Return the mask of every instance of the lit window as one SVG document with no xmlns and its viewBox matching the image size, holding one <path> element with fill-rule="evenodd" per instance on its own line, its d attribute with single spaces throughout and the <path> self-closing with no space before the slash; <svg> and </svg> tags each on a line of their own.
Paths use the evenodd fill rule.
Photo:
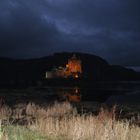
<svg viewBox="0 0 140 140">
<path fill-rule="evenodd" d="M 75 76 L 75 78 L 78 78 L 79 77 L 77 73 Z"/>
</svg>

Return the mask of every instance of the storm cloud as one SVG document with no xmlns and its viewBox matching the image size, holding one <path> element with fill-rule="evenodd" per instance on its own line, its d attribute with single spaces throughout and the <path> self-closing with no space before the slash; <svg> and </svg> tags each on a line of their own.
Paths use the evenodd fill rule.
<svg viewBox="0 0 140 140">
<path fill-rule="evenodd" d="M 132 65 L 140 65 L 140 56 L 139 58 L 140 50 L 140 8 L 139 10 L 140 0 L 73 0 L 8 0 L 1 0 L 0 3 L 0 56 L 3 56 L 17 58 L 28 58 L 39 57 L 51 54 L 55 52 L 70 51 L 77 51 L 95 54 L 100 56 L 108 60 L 111 64 Z"/>
</svg>

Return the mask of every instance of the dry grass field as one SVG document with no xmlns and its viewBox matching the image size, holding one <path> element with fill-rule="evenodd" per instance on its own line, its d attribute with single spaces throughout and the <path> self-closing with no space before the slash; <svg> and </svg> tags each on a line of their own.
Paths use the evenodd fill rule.
<svg viewBox="0 0 140 140">
<path fill-rule="evenodd" d="M 132 117 L 132 118 L 128 120 L 124 119 L 119 119 L 116 113 L 116 106 L 110 109 L 109 110 L 103 107 L 100 108 L 100 112 L 96 115 L 89 113 L 78 113 L 77 109 L 67 102 L 61 103 L 55 103 L 51 105 L 41 106 L 37 105 L 33 103 L 25 104 L 19 104 L 12 107 L 9 107 L 5 105 L 1 105 L 0 110 L 0 139 L 3 140 L 140 140 L 140 127 L 136 123 L 132 123 L 136 118 Z M 137 115 L 137 121 L 139 121 L 140 119 L 139 115 Z"/>
</svg>

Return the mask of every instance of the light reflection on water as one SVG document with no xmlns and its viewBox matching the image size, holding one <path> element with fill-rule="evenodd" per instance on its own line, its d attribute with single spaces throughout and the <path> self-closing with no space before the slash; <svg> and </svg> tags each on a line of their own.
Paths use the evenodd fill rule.
<svg viewBox="0 0 140 140">
<path fill-rule="evenodd" d="M 129 94 L 129 96 L 133 96 L 133 98 L 135 97 L 134 95 L 138 93 L 140 93 L 140 83 L 128 82 L 121 82 L 123 83 L 113 84 L 114 83 L 108 85 L 102 84 L 102 86 L 97 86 L 85 88 L 81 87 L 70 87 L 72 88 L 66 87 L 58 88 L 55 93 L 56 94 L 57 94 L 60 100 L 66 100 L 72 102 L 90 101 L 106 101 L 111 97 L 115 97 L 117 100 L 117 96 L 119 98 L 123 98 L 127 100 Z"/>
<path fill-rule="evenodd" d="M 81 89 L 77 87 L 73 87 L 75 88 L 72 88 L 68 90 L 68 88 L 66 91 L 66 89 L 58 93 L 58 96 L 60 100 L 66 100 L 70 102 L 80 102 L 82 100 L 82 96 L 80 90 Z"/>
<path fill-rule="evenodd" d="M 114 82 L 108 83 L 107 82 L 103 83 L 103 82 L 92 86 L 86 87 L 80 86 L 82 87 L 77 86 L 73 87 L 66 87 L 64 86 L 60 87 L 56 86 L 50 87 L 52 86 L 37 87 L 33 87 L 25 89 L 14 89 L 8 90 L 10 89 L 4 90 L 0 90 L 0 97 L 9 102 L 14 102 L 20 100 L 25 100 L 23 101 L 29 100 L 34 101 L 46 101 L 44 102 L 57 100 L 64 101 L 74 102 L 95 101 L 104 102 L 108 100 L 109 102 L 113 101 L 125 101 L 129 99 L 131 101 L 140 101 L 140 82 L 136 82 L 130 81 L 132 82 L 126 82 L 112 83 Z"/>
</svg>

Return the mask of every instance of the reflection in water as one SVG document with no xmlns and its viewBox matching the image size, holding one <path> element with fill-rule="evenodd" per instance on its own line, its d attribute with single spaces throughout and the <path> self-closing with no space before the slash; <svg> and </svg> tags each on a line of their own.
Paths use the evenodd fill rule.
<svg viewBox="0 0 140 140">
<path fill-rule="evenodd" d="M 60 98 L 64 98 L 63 99 L 68 101 L 71 102 L 80 102 L 81 100 L 81 98 L 80 89 L 77 87 L 70 89 L 63 92 L 64 93 L 60 95 Z"/>
<path fill-rule="evenodd" d="M 6 102 L 6 103 L 13 104 L 11 103 L 15 104 L 15 100 L 17 102 L 25 101 L 25 102 L 29 101 L 33 102 L 36 101 L 43 102 L 55 100 L 62 101 L 78 102 L 83 101 L 81 102 L 88 101 L 96 101 L 103 102 L 107 101 L 111 102 L 110 100 L 113 100 L 114 102 L 117 100 L 116 98 L 119 97 L 119 101 L 122 100 L 128 100 L 128 98 L 131 102 L 132 100 L 137 102 L 140 96 L 139 97 L 140 89 L 140 82 L 107 82 L 104 82 L 100 83 L 94 83 L 91 87 L 91 85 L 86 87 L 86 86 L 81 85 L 77 86 L 68 86 L 70 87 L 62 86 L 53 86 L 35 87 L 31 87 L 23 89 L 1 89 L 0 92 L 0 106 Z M 114 96 L 115 97 L 110 98 L 112 97 L 110 96 Z M 114 98 L 116 99 L 111 99 L 113 98 Z M 124 95 L 123 97 L 121 96 Z M 108 100 L 107 99 L 111 98 Z"/>
</svg>

